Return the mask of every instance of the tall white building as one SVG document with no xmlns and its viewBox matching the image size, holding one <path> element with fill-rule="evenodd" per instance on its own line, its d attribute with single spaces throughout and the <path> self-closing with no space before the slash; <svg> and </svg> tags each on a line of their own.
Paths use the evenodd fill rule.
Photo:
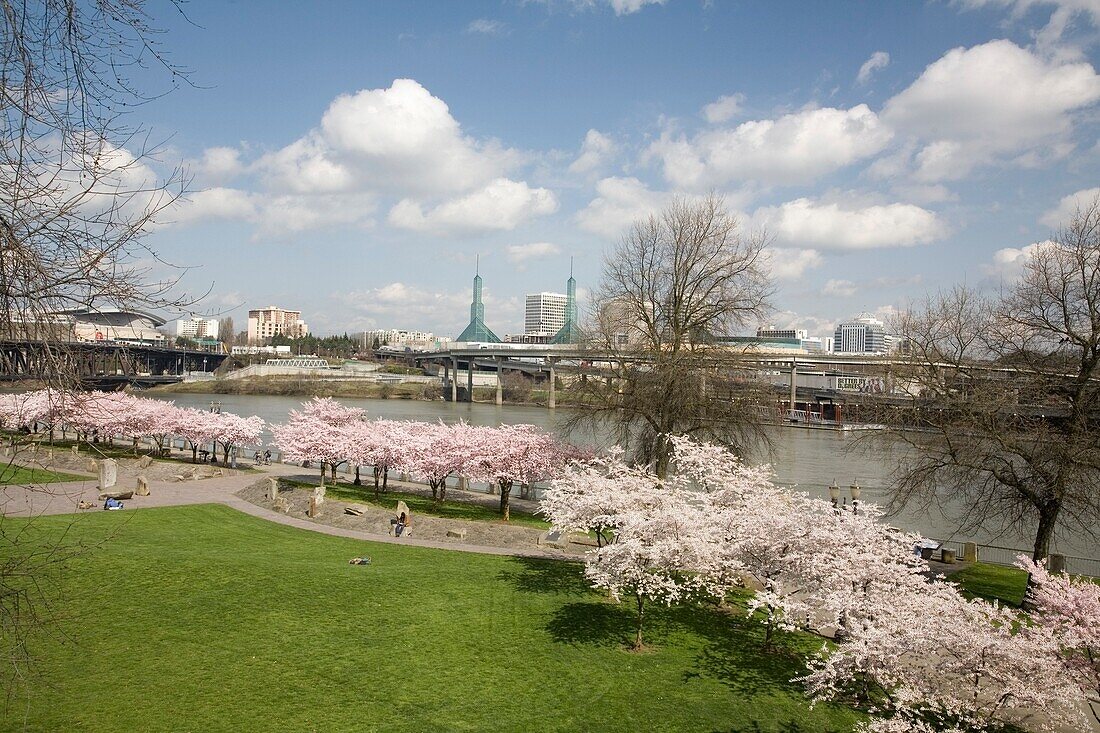
<svg viewBox="0 0 1100 733">
<path fill-rule="evenodd" d="M 248 341 L 253 344 L 277 335 L 282 335 L 292 338 L 299 338 L 308 335 L 308 327 L 301 317 L 301 312 L 285 310 L 275 306 L 271 306 L 261 309 L 248 311 Z"/>
<path fill-rule="evenodd" d="M 565 324 L 566 314 L 567 296 L 562 294 L 544 292 L 526 295 L 525 323 L 524 336 L 530 336 L 551 338 L 560 331 Z"/>
<path fill-rule="evenodd" d="M 176 338 L 183 337 L 194 339 L 219 339 L 219 323 L 217 319 L 209 319 L 193 315 L 188 318 L 177 319 L 174 324 L 174 330 Z"/>
<path fill-rule="evenodd" d="M 833 344 L 833 350 L 838 353 L 886 353 L 890 350 L 893 340 L 892 336 L 887 333 L 883 322 L 868 315 L 864 314 L 854 320 L 840 323 L 835 330 Z"/>
</svg>

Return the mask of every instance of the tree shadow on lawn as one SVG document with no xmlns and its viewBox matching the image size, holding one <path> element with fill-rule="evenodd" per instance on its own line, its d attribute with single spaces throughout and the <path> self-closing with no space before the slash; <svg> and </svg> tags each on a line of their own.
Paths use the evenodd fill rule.
<svg viewBox="0 0 1100 733">
<path fill-rule="evenodd" d="M 731 689 L 743 694 L 753 694 L 781 688 L 803 695 L 803 687 L 791 680 L 806 673 L 806 660 L 820 648 L 821 640 L 810 635 L 775 631 L 770 649 L 764 649 L 765 627 L 737 610 L 703 606 L 678 606 L 668 609 L 667 621 L 691 630 L 706 642 L 697 659 L 694 670 L 685 672 L 684 679 L 704 675 L 716 678 Z"/>
<path fill-rule="evenodd" d="M 528 557 L 514 557 L 510 559 L 515 569 L 504 570 L 498 575 L 499 579 L 513 584 L 517 591 L 527 593 L 549 593 L 588 596 L 592 593 L 592 587 L 584 578 L 583 564 L 577 561 L 543 559 Z"/>
<path fill-rule="evenodd" d="M 635 628 L 635 616 L 623 607 L 600 601 L 566 603 L 554 612 L 553 616 L 547 624 L 547 629 L 556 643 L 610 647 L 625 647 L 629 645 Z"/>
</svg>

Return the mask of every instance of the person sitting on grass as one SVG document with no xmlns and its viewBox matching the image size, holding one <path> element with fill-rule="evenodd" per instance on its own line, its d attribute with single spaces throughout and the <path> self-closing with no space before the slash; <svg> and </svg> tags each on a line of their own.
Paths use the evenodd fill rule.
<svg viewBox="0 0 1100 733">
<path fill-rule="evenodd" d="M 395 536 L 400 537 L 403 533 L 407 525 L 407 515 L 403 511 L 396 520 L 395 531 Z"/>
</svg>

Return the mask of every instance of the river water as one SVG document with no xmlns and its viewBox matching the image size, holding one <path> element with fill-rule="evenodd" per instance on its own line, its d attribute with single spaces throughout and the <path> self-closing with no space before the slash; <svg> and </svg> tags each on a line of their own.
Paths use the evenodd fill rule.
<svg viewBox="0 0 1100 733">
<path fill-rule="evenodd" d="M 829 485 L 835 482 L 848 493 L 847 487 L 854 483 L 862 487 L 862 501 L 884 505 L 888 501 L 891 472 L 905 456 L 905 446 L 860 440 L 867 437 L 863 431 L 839 431 L 779 426 L 770 429 L 770 450 L 759 449 L 749 460 L 755 463 L 770 463 L 778 483 L 827 498 Z M 532 424 L 578 443 L 599 445 L 607 442 L 606 436 L 587 434 L 569 436 L 562 434 L 561 422 L 569 413 L 564 408 L 552 411 L 541 407 L 400 400 L 337 398 L 342 404 L 364 408 L 369 418 L 452 422 L 463 420 L 475 425 Z M 257 415 L 269 423 L 284 423 L 290 410 L 300 407 L 305 398 L 273 396 L 175 394 L 153 396 L 174 401 L 178 406 L 210 409 L 212 402 L 220 403 L 221 409 L 244 416 Z M 929 513 L 914 509 L 905 510 L 889 520 L 897 526 L 941 539 L 968 540 L 1007 547 L 1030 548 L 1033 538 L 1027 533 L 957 532 L 957 522 L 936 512 Z M 1056 536 L 1054 547 L 1063 554 L 1100 558 L 1100 544 L 1088 537 Z"/>
</svg>

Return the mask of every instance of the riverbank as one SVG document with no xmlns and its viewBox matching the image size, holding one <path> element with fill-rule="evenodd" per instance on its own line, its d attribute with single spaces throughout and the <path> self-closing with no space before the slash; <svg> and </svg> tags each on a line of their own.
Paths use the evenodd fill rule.
<svg viewBox="0 0 1100 733">
<path fill-rule="evenodd" d="M 320 397 L 409 400 L 433 402 L 443 401 L 443 389 L 439 384 L 409 383 L 383 383 L 365 380 L 326 380 L 304 377 L 269 376 L 240 379 L 213 379 L 157 386 L 144 391 L 151 394 L 203 394 L 257 396 Z M 529 395 L 519 400 L 505 391 L 503 404 L 517 406 L 547 407 L 549 393 L 541 389 L 531 389 Z M 474 387 L 474 403 L 495 404 L 496 387 Z M 567 407 L 571 404 L 559 389 L 557 396 L 557 406 Z"/>
<path fill-rule="evenodd" d="M 295 377 L 275 376 L 240 379 L 213 379 L 158 386 L 147 391 L 156 393 L 286 396 L 319 397 L 347 397 L 385 399 L 403 399 L 432 401 L 442 399 L 442 393 L 437 385 L 418 383 L 389 384 L 365 380 L 323 380 Z"/>
</svg>

